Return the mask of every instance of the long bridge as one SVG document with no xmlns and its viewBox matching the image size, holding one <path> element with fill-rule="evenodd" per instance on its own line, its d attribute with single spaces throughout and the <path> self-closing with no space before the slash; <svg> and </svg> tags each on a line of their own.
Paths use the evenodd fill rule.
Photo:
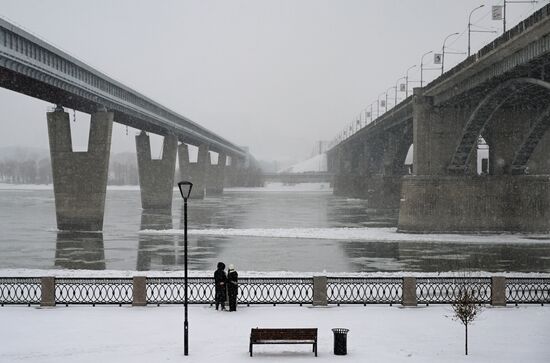
<svg viewBox="0 0 550 363">
<path fill-rule="evenodd" d="M 550 231 L 550 135 L 547 131 L 550 125 L 550 5 L 542 8 L 470 57 L 423 88 L 415 88 L 412 95 L 358 131 L 338 143 L 328 151 L 328 169 L 334 176 L 334 194 L 339 195 L 366 198 L 371 208 L 399 208 L 398 230 L 414 232 L 480 232 L 485 231 L 546 232 Z M 489 148 L 488 171 L 479 174 L 477 151 L 479 142 L 486 142 Z M 404 160 L 412 144 L 413 151 L 412 175 Z"/>
<path fill-rule="evenodd" d="M 56 105 L 55 110 L 47 113 L 47 118 L 56 208 L 57 225 L 60 230 L 102 230 L 111 141 L 112 125 L 114 121 L 143 131 L 136 138 L 136 142 L 142 205 L 144 209 L 171 209 L 177 153 L 179 155 L 179 167 L 183 178 L 193 181 L 192 197 L 201 198 L 207 193 L 222 193 L 227 161 L 230 157 L 230 173 L 239 174 L 249 158 L 247 151 L 185 117 L 169 109 L 109 77 L 6 20 L 0 19 L 0 86 L 7 89 L 46 101 Z M 91 114 L 89 142 L 87 152 L 72 152 L 69 116 L 64 107 Z M 150 143 L 148 132 L 164 136 L 162 160 L 151 159 Z M 198 146 L 198 162 L 189 162 L 188 144 Z M 218 153 L 217 165 L 211 165 L 210 151 Z"/>
</svg>

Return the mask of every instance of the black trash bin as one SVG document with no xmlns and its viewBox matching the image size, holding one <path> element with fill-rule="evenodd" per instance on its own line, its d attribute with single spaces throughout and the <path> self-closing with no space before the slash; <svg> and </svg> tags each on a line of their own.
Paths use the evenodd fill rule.
<svg viewBox="0 0 550 363">
<path fill-rule="evenodd" d="M 349 329 L 343 328 L 333 328 L 332 330 L 334 334 L 334 355 L 347 355 L 347 334 L 349 331 Z"/>
</svg>

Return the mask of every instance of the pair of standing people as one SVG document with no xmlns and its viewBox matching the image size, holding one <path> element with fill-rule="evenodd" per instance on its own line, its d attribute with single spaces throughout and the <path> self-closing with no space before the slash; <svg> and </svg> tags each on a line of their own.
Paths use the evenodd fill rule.
<svg viewBox="0 0 550 363">
<path fill-rule="evenodd" d="M 238 274 L 233 265 L 229 265 L 228 274 L 225 273 L 225 265 L 222 261 L 217 264 L 217 269 L 214 274 L 215 286 L 215 307 L 217 311 L 221 304 L 221 310 L 225 310 L 225 303 L 227 296 L 229 300 L 229 311 L 236 311 L 238 290 Z"/>
</svg>

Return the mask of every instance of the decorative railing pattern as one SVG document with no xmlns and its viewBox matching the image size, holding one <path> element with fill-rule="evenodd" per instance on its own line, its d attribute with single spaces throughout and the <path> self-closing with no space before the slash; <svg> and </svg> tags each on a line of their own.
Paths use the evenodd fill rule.
<svg viewBox="0 0 550 363">
<path fill-rule="evenodd" d="M 147 278 L 146 295 L 147 303 L 158 304 L 182 304 L 184 301 L 184 278 Z M 214 286 L 212 278 L 188 278 L 188 302 L 194 304 L 201 304 L 212 303 L 214 300 Z"/>
<path fill-rule="evenodd" d="M 313 278 L 247 278 L 239 280 L 239 293 L 238 302 L 244 304 L 310 304 L 313 300 Z"/>
<path fill-rule="evenodd" d="M 506 280 L 506 288 L 505 290 L 507 302 L 518 304 L 520 303 L 525 304 L 539 304 L 550 303 L 550 278 L 510 278 Z"/>
<path fill-rule="evenodd" d="M 384 304 L 396 304 L 402 302 L 402 278 L 328 278 L 327 285 L 327 296 L 329 304 Z"/>
<path fill-rule="evenodd" d="M 550 278 L 482 278 L 462 277 L 410 278 L 390 277 L 386 278 L 368 277 L 331 277 L 325 278 L 327 284 L 314 287 L 314 278 L 240 278 L 238 304 L 314 304 L 314 296 L 326 296 L 326 304 L 406 304 L 405 291 L 414 301 L 413 305 L 420 304 L 444 304 L 453 303 L 464 289 L 471 293 L 479 304 L 541 304 L 550 303 Z M 139 300 L 146 304 L 182 304 L 184 299 L 184 278 L 141 278 L 144 283 L 136 285 L 137 278 L 45 278 L 28 277 L 6 278 L 0 277 L 0 305 L 17 304 L 23 305 L 40 304 L 86 304 L 90 305 L 103 304 L 136 304 Z M 188 280 L 189 304 L 212 304 L 214 300 L 214 286 L 212 278 L 202 277 L 193 277 Z M 502 296 L 501 300 L 495 300 L 495 296 Z M 412 280 L 405 284 L 405 279 Z M 320 290 L 314 293 L 315 288 Z"/>
<path fill-rule="evenodd" d="M 311 303 L 313 295 L 313 279 L 309 278 L 243 278 L 239 279 L 238 301 L 241 304 L 298 304 Z M 147 302 L 154 304 L 179 304 L 183 303 L 184 297 L 183 278 L 148 278 L 146 290 Z M 188 281 L 188 302 L 192 304 L 200 304 L 213 303 L 215 292 L 212 278 L 190 278 Z"/>
<path fill-rule="evenodd" d="M 416 287 L 418 303 L 425 304 L 447 304 L 455 302 L 462 292 L 467 291 L 474 300 L 479 303 L 491 303 L 491 278 L 417 278 L 416 283 Z"/>
<path fill-rule="evenodd" d="M 114 278 L 61 278 L 56 280 L 55 295 L 56 303 L 61 304 L 119 304 L 132 304 L 133 295 L 132 282 L 131 278 L 122 279 Z"/>
<path fill-rule="evenodd" d="M 0 303 L 2 306 L 6 304 L 24 304 L 28 305 L 33 304 L 40 304 L 41 300 L 41 282 L 40 278 L 0 278 Z"/>
</svg>

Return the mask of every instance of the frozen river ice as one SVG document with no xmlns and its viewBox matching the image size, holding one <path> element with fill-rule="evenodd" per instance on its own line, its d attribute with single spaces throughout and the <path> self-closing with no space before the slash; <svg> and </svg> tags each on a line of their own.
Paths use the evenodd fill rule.
<svg viewBox="0 0 550 363">
<path fill-rule="evenodd" d="M 368 210 L 366 201 L 334 197 L 326 185 L 300 185 L 293 187 L 274 186 L 258 189 L 229 189 L 222 196 L 189 201 L 189 224 L 190 268 L 194 270 L 212 270 L 218 260 L 235 264 L 240 271 L 266 271 L 389 272 L 400 271 L 441 272 L 466 268 L 492 272 L 550 272 L 550 236 L 498 235 L 411 235 L 395 233 L 396 215 Z M 103 233 L 70 233 L 56 231 L 53 191 L 47 187 L 19 187 L 0 185 L 0 269 L 22 268 L 41 269 L 180 270 L 183 263 L 182 200 L 175 192 L 172 212 L 146 212 L 141 210 L 139 189 L 135 187 L 108 188 Z"/>
</svg>

